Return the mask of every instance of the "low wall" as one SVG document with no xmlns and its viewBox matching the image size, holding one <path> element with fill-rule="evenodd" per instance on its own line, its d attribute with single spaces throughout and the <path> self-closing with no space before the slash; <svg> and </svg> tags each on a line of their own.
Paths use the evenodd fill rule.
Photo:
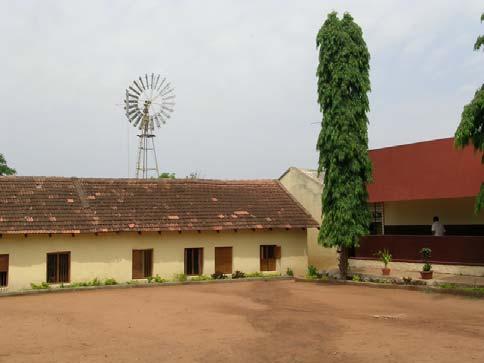
<svg viewBox="0 0 484 363">
<path fill-rule="evenodd" d="M 376 259 L 376 252 L 383 249 L 388 249 L 392 255 L 393 260 L 399 262 L 414 262 L 421 263 L 421 257 L 419 251 L 426 246 L 432 250 L 431 263 L 484 266 L 484 236 L 419 236 L 397 235 L 373 235 L 361 238 L 360 243 L 360 247 L 355 250 L 353 257 L 360 259 Z"/>
</svg>

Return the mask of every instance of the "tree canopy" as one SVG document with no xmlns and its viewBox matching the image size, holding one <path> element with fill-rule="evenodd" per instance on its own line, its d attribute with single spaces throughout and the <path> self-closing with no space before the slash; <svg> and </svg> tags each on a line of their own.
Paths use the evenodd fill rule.
<svg viewBox="0 0 484 363">
<path fill-rule="evenodd" d="M 4 154 L 0 154 L 0 176 L 11 175 L 12 175 L 16 174 L 16 170 L 12 168 L 8 167 L 7 163 L 3 155 Z"/>
<path fill-rule="evenodd" d="M 461 117 L 461 121 L 456 131 L 454 140 L 456 148 L 462 148 L 468 145 L 472 144 L 475 150 L 482 152 L 484 151 L 484 84 L 482 84 L 480 88 L 475 93 L 474 97 L 469 104 L 465 105 Z M 484 182 L 481 186 L 480 191 L 477 197 L 475 207 L 475 212 L 478 213 L 484 206 Z M 478 37 L 474 46 L 474 50 L 477 51 L 482 48 L 484 51 L 484 34 Z M 484 21 L 484 12 L 481 16 L 481 22 Z M 481 160 L 484 164 L 484 155 Z"/>
<path fill-rule="evenodd" d="M 166 172 L 162 172 L 159 176 L 159 179 L 175 179 L 176 177 L 175 173 Z"/>
<path fill-rule="evenodd" d="M 369 67 L 370 56 L 360 27 L 354 21 L 351 15 L 346 12 L 340 20 L 335 12 L 331 12 L 317 34 L 317 47 L 319 47 L 319 64 L 317 69 L 318 87 L 318 102 L 323 115 L 317 146 L 319 153 L 319 164 L 318 171 L 324 173 L 324 185 L 322 197 L 322 209 L 323 219 L 318 239 L 319 243 L 327 247 L 338 247 L 340 251 L 340 274 L 346 278 L 348 260 L 347 249 L 357 245 L 360 237 L 368 233 L 370 213 L 367 203 L 367 184 L 371 179 L 371 162 L 368 155 L 368 119 L 366 114 L 369 110 L 369 102 L 367 94 L 370 90 Z"/>
</svg>

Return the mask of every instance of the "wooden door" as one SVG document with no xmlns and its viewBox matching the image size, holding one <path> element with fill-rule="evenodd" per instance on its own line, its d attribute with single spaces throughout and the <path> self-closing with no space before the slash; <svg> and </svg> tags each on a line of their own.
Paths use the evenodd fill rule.
<svg viewBox="0 0 484 363">
<path fill-rule="evenodd" d="M 7 254 L 5 255 L 0 255 L 0 286 L 8 286 L 8 277 L 9 259 L 9 255 Z"/>
<path fill-rule="evenodd" d="M 215 270 L 216 274 L 217 272 L 225 274 L 231 274 L 232 272 L 232 247 L 215 247 Z"/>
</svg>

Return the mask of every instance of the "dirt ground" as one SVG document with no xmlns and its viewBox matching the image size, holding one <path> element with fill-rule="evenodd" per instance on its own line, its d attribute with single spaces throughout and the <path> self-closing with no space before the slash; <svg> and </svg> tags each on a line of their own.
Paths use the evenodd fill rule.
<svg viewBox="0 0 484 363">
<path fill-rule="evenodd" d="M 253 282 L 89 291 L 69 293 L 0 298 L 0 362 L 292 362 L 484 362 L 484 301 L 466 298 L 418 292 L 351 286 L 306 284 L 289 281 Z"/>
</svg>

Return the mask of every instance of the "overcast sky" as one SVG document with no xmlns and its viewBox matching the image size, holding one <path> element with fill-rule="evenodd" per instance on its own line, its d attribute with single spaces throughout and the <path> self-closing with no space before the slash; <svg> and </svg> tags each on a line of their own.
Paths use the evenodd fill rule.
<svg viewBox="0 0 484 363">
<path fill-rule="evenodd" d="M 250 178 L 276 178 L 291 165 L 315 169 L 317 161 L 315 146 L 321 117 L 317 103 L 315 70 L 317 63 L 316 34 L 329 11 L 350 12 L 362 28 L 371 56 L 371 79 L 369 141 L 372 148 L 452 136 L 459 122 L 461 110 L 484 80 L 484 54 L 473 51 L 474 40 L 484 29 L 479 20 L 484 8 L 482 0 L 452 1 L 360 1 L 247 1 L 207 0 L 179 1 L 14 1 L 0 0 L 0 37 L 2 48 L 0 60 L 0 150 L 20 175 L 119 177 L 133 176 L 136 151 L 136 130 L 128 124 L 121 105 L 125 88 L 139 75 L 152 72 L 166 75 L 174 86 L 177 98 L 173 118 L 157 133 L 156 144 L 161 171 L 175 172 L 181 178 L 196 170 L 205 178 L 243 179 Z"/>
</svg>

